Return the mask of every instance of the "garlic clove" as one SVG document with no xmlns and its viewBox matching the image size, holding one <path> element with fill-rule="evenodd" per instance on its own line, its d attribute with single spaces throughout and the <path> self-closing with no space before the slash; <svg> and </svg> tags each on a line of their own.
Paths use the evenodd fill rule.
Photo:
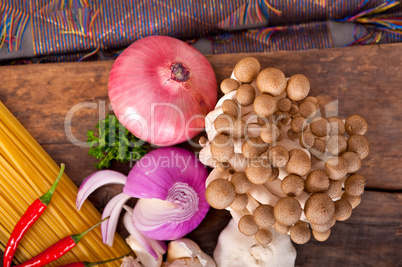
<svg viewBox="0 0 402 267">
<path fill-rule="evenodd" d="M 162 254 L 158 251 L 156 252 L 158 256 L 158 260 L 156 260 L 134 237 L 130 236 L 126 238 L 126 242 L 135 253 L 141 265 L 149 267 L 157 267 L 161 266 L 162 260 Z"/>
<path fill-rule="evenodd" d="M 180 239 L 176 240 L 169 243 L 167 255 L 167 259 L 170 264 L 169 266 L 189 266 L 210 267 L 215 267 L 216 265 L 213 259 L 208 254 L 204 253 L 198 245 L 193 241 L 189 239 L 185 238 Z M 180 263 L 185 265 L 174 265 L 174 263 L 176 264 Z"/>
<path fill-rule="evenodd" d="M 123 262 L 120 267 L 143 267 L 143 265 L 138 262 L 138 258 L 136 259 L 135 260 L 132 256 L 128 256 L 123 258 Z"/>
</svg>

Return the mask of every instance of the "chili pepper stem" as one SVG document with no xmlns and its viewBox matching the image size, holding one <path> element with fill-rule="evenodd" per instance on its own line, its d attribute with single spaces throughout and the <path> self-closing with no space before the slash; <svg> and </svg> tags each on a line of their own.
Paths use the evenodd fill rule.
<svg viewBox="0 0 402 267">
<path fill-rule="evenodd" d="M 102 264 L 108 263 L 125 257 L 130 255 L 131 254 L 133 253 L 131 252 L 127 254 L 116 258 L 103 261 L 95 262 L 85 262 L 85 261 L 83 262 L 84 266 L 85 267 L 91 267 L 96 266 Z"/>
<path fill-rule="evenodd" d="M 103 222 L 109 219 L 111 217 L 109 216 L 105 218 L 101 220 L 101 221 L 94 225 L 92 227 L 81 233 L 73 235 L 71 235 L 71 238 L 75 243 L 76 244 L 80 241 L 83 236 L 98 226 Z"/>
<path fill-rule="evenodd" d="M 60 164 L 61 168 L 59 173 L 55 181 L 49 190 L 43 195 L 39 198 L 42 202 L 43 204 L 47 206 L 50 202 L 54 193 L 55 190 L 59 182 L 60 181 L 65 168 L 65 164 L 63 163 Z"/>
</svg>

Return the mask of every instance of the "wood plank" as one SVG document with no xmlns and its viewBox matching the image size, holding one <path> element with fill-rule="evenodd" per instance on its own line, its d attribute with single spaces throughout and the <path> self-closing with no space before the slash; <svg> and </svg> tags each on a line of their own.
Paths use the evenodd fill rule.
<svg viewBox="0 0 402 267">
<path fill-rule="evenodd" d="M 355 113 L 365 115 L 370 125 L 368 135 L 371 145 L 371 155 L 365 160 L 361 173 L 367 178 L 367 188 L 390 191 L 402 189 L 400 178 L 402 174 L 401 165 L 402 153 L 398 145 L 402 142 L 402 93 L 400 89 L 402 82 L 402 44 L 370 46 L 323 50 L 315 50 L 296 52 L 281 52 L 252 55 L 259 59 L 264 67 L 271 66 L 281 68 L 287 76 L 297 73 L 302 73 L 309 77 L 312 85 L 312 94 L 318 97 L 323 104 L 339 99 L 340 115 L 345 116 Z M 88 148 L 76 146 L 67 139 L 64 124 L 66 115 L 73 106 L 84 102 L 95 103 L 98 107 L 82 109 L 75 113 L 72 120 L 72 132 L 78 140 L 85 141 L 85 132 L 93 127 L 99 119 L 99 104 L 107 103 L 107 85 L 108 75 L 112 62 L 102 62 L 46 64 L 38 65 L 0 67 L 0 98 L 57 162 L 66 162 L 67 172 L 77 185 L 88 175 L 94 171 L 93 165 L 96 161 L 87 155 Z M 297 266 L 398 266 L 402 231 L 401 226 L 402 216 L 401 207 L 402 193 L 365 192 L 362 203 L 347 222 L 337 223 L 329 240 L 323 243 L 312 241 L 302 246 L 296 246 L 298 251 Z M 211 210 L 200 226 L 188 236 L 196 241 L 207 253 L 212 254 L 219 234 L 229 221 L 230 215 L 224 211 Z M 236 62 L 249 54 L 207 56 L 215 70 L 218 82 L 229 76 Z M 95 192 L 90 199 L 101 212 L 107 201 L 121 190 L 121 186 L 108 186 Z M 114 164 L 112 168 L 128 174 L 129 165 Z M 123 227 L 119 225 L 119 234 L 126 235 Z"/>
</svg>

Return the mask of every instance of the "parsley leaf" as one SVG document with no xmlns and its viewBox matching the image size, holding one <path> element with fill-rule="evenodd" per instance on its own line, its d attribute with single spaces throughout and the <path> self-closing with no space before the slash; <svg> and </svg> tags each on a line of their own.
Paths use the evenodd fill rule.
<svg viewBox="0 0 402 267">
<path fill-rule="evenodd" d="M 134 161 L 139 159 L 146 154 L 147 150 L 144 144 L 145 142 L 137 138 L 122 125 L 117 119 L 115 115 L 108 114 L 105 119 L 99 122 L 95 127 L 97 131 L 91 130 L 87 131 L 87 143 L 90 148 L 88 154 L 91 155 L 100 160 L 100 162 L 94 165 L 98 169 L 102 169 L 109 168 L 114 160 L 125 163 L 132 160 Z"/>
</svg>

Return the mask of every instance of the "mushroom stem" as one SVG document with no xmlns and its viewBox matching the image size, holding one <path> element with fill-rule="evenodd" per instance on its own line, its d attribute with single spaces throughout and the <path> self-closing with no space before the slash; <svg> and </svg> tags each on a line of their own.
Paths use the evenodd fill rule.
<svg viewBox="0 0 402 267">
<path fill-rule="evenodd" d="M 220 172 L 218 169 L 214 168 L 209 175 L 206 180 L 205 185 L 207 187 L 213 181 L 220 178 L 228 179 L 229 177 L 229 170 L 223 171 L 225 172 Z"/>
<path fill-rule="evenodd" d="M 253 214 L 255 210 L 259 205 L 259 204 L 249 193 L 248 196 L 248 203 L 246 209 L 252 214 Z"/>
<path fill-rule="evenodd" d="M 254 183 L 248 192 L 252 197 L 260 203 L 263 204 L 274 206 L 278 200 L 278 198 L 269 191 L 262 185 L 256 185 Z"/>
</svg>

